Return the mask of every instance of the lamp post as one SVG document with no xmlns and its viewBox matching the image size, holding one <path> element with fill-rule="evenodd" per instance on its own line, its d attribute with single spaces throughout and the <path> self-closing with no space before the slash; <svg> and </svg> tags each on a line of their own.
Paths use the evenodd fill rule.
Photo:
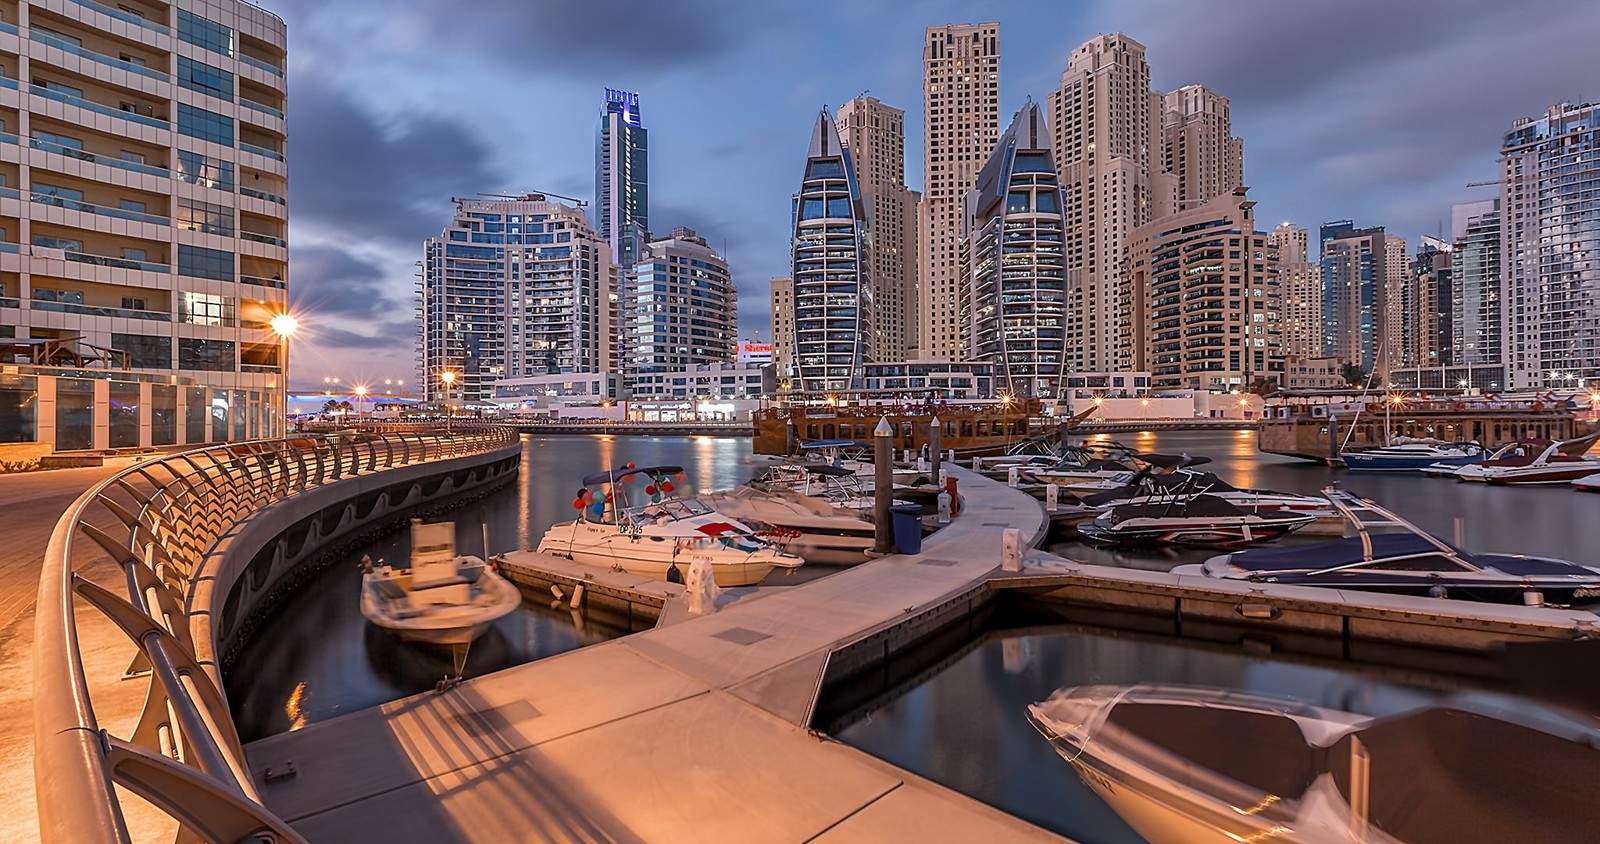
<svg viewBox="0 0 1600 844">
<path fill-rule="evenodd" d="M 452 422 L 453 412 L 451 404 L 451 390 L 457 378 L 457 373 L 452 370 L 447 370 L 441 373 L 440 377 L 445 386 L 446 431 L 447 438 L 450 435 Z"/>
<path fill-rule="evenodd" d="M 364 402 L 368 392 L 368 386 L 361 384 L 355 387 L 354 391 L 358 399 L 357 406 L 357 428 L 359 429 L 363 421 L 364 415 Z"/>
<path fill-rule="evenodd" d="M 288 312 L 282 312 L 272 316 L 268 322 L 269 327 L 281 341 L 283 382 L 284 388 L 283 421 L 284 429 L 281 433 L 286 435 L 290 396 L 289 379 L 289 351 L 290 339 L 298 329 L 298 319 Z"/>
</svg>

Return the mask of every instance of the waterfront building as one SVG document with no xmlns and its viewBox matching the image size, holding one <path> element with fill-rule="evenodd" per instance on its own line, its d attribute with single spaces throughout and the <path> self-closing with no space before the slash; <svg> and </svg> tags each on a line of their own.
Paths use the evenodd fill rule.
<svg viewBox="0 0 1600 844">
<path fill-rule="evenodd" d="M 1312 357 L 1292 356 L 1284 359 L 1282 376 L 1280 383 L 1285 390 L 1293 391 L 1304 390 L 1335 390 L 1348 388 L 1348 384 L 1343 374 L 1344 361 L 1336 357 Z"/>
<path fill-rule="evenodd" d="M 774 277 L 769 280 L 773 358 L 777 376 L 779 392 L 788 393 L 794 388 L 792 381 L 794 377 L 794 287 L 791 277 Z"/>
<path fill-rule="evenodd" d="M 1322 348 L 1322 321 L 1323 287 L 1320 265 L 1308 259 L 1308 231 L 1286 222 L 1274 228 L 1270 238 L 1279 255 L 1279 281 L 1282 297 L 1280 313 L 1282 326 L 1280 352 L 1281 357 L 1308 359 L 1320 357 Z"/>
<path fill-rule="evenodd" d="M 1321 228 L 1321 266 L 1323 281 L 1322 347 L 1324 356 L 1339 357 L 1369 372 L 1376 370 L 1381 376 L 1401 362 L 1398 347 L 1400 323 L 1398 311 L 1407 270 L 1404 254 L 1404 240 L 1388 236 L 1382 227 L 1357 229 L 1350 220 L 1325 223 Z"/>
<path fill-rule="evenodd" d="M 1504 214 L 1501 254 L 1505 280 L 1502 309 L 1504 353 L 1510 389 L 1600 386 L 1600 266 L 1593 257 L 1600 248 L 1600 205 L 1593 199 L 1600 191 L 1600 167 L 1596 167 L 1595 150 L 1600 144 L 1600 105 L 1560 103 L 1550 107 L 1542 117 L 1517 120 L 1502 141 L 1500 204 Z"/>
<path fill-rule="evenodd" d="M 625 398 L 631 401 L 686 399 L 698 402 L 769 398 L 776 393 L 777 385 L 774 365 L 759 363 L 713 363 L 639 375 L 630 379 Z"/>
<path fill-rule="evenodd" d="M 818 395 L 852 388 L 859 380 L 862 364 L 873 359 L 873 283 L 863 207 L 850 152 L 842 147 L 838 132 L 826 109 L 822 110 L 813 125 L 802 182 L 793 204 L 792 272 L 794 309 L 794 374 L 790 390 Z"/>
<path fill-rule="evenodd" d="M 279 436 L 284 430 L 288 339 L 271 328 L 287 311 L 286 30 L 280 17 L 248 3 L 223 0 L 103 4 L 19 1 L 0 9 L 0 66 L 8 96 L 0 114 L 0 420 L 0 456 L 24 460 L 57 450 L 151 447 Z"/>
<path fill-rule="evenodd" d="M 619 373 L 557 373 L 525 376 L 498 380 L 491 384 L 491 398 L 496 400 L 507 399 L 566 399 L 590 402 L 616 401 L 628 397 L 627 380 Z"/>
<path fill-rule="evenodd" d="M 421 282 L 418 377 L 428 400 L 474 401 L 492 398 L 494 381 L 548 374 L 615 372 L 614 309 L 616 276 L 609 245 L 592 229 L 580 208 L 549 200 L 542 194 L 529 194 L 513 199 L 456 199 L 456 216 L 440 235 L 424 242 Z M 447 371 L 458 375 L 447 397 L 441 375 Z"/>
<path fill-rule="evenodd" d="M 594 229 L 610 246 L 612 263 L 621 268 L 632 267 L 640 257 L 644 246 L 650 239 L 648 204 L 648 132 L 642 124 L 638 92 L 606 88 L 604 94 L 596 142 Z"/>
<path fill-rule="evenodd" d="M 1451 339 L 1453 334 L 1451 306 L 1453 295 L 1452 245 L 1438 238 L 1423 236 L 1418 252 L 1413 259 L 1401 310 L 1403 322 L 1401 333 L 1402 357 L 1400 365 L 1410 367 L 1428 367 L 1452 364 Z"/>
<path fill-rule="evenodd" d="M 1000 54 L 998 22 L 928 26 L 924 41 L 924 193 L 919 206 L 918 271 L 919 357 L 959 361 L 968 357 L 965 276 L 960 248 L 964 202 L 1000 134 L 999 89 Z"/>
<path fill-rule="evenodd" d="M 992 399 L 997 396 L 996 364 L 983 361 L 907 360 L 903 361 L 870 363 L 864 367 L 864 385 L 872 399 L 899 396 L 905 400 L 918 401 L 933 397 L 949 400 L 971 400 Z"/>
<path fill-rule="evenodd" d="M 1240 187 L 1195 208 L 1168 215 L 1134 229 L 1129 236 L 1122 299 L 1128 303 L 1129 322 L 1122 334 L 1135 370 L 1150 372 L 1154 389 L 1182 388 L 1222 392 L 1248 389 L 1260 380 L 1277 380 L 1282 373 L 1280 296 L 1277 249 L 1272 238 L 1254 227 L 1254 201 L 1247 199 L 1247 188 Z"/>
<path fill-rule="evenodd" d="M 628 374 L 665 371 L 697 365 L 732 361 L 737 330 L 737 293 L 725 259 L 692 229 L 677 226 L 669 237 L 651 241 L 624 280 L 621 301 L 620 345 L 621 369 Z"/>
<path fill-rule="evenodd" d="M 904 358 L 917 347 L 918 313 L 917 290 L 917 208 L 921 195 L 905 187 L 904 112 L 863 94 L 842 105 L 835 117 L 841 141 L 852 157 L 867 219 L 874 286 L 874 351 L 879 358 L 895 360 Z"/>
<path fill-rule="evenodd" d="M 1459 204 L 1452 208 L 1452 229 L 1453 245 L 1451 254 L 1452 282 L 1450 306 L 1450 363 L 1477 366 L 1503 366 L 1501 295 L 1502 278 L 1501 239 L 1502 218 L 1499 198 Z M 1503 381 L 1492 388 L 1499 389 L 1504 386 Z"/>
<path fill-rule="evenodd" d="M 1158 190 L 1152 183 L 1152 169 L 1160 171 L 1159 96 L 1152 93 L 1144 46 L 1121 33 L 1097 36 L 1074 50 L 1057 89 L 1050 94 L 1048 106 L 1056 168 L 1066 203 L 1065 215 L 1072 223 L 1067 232 L 1066 248 L 1069 289 L 1067 345 L 1069 370 L 1104 371 L 1127 367 L 1119 358 L 1119 324 L 1127 321 L 1119 314 L 1119 275 L 1128 233 L 1156 217 L 1156 195 L 1175 196 L 1170 183 Z"/>
<path fill-rule="evenodd" d="M 1243 141 L 1231 135 L 1230 100 L 1203 85 L 1189 85 L 1161 96 L 1161 169 L 1172 176 L 1174 211 L 1188 210 L 1219 196 L 1226 195 L 1244 184 L 1243 169 Z M 1158 202 L 1157 215 L 1162 211 Z"/>
<path fill-rule="evenodd" d="M 1065 372 L 1067 286 L 1063 250 L 1065 224 L 1061 192 L 1054 168 L 1046 120 L 1039 105 L 1030 101 L 1019 111 L 989 157 L 967 199 L 962 252 L 967 261 L 972 358 L 995 363 L 997 383 L 1012 396 L 1054 397 Z"/>
</svg>

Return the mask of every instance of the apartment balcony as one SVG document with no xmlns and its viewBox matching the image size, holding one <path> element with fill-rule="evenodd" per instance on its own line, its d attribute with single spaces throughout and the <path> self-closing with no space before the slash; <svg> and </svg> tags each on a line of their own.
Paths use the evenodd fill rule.
<svg viewBox="0 0 1600 844">
<path fill-rule="evenodd" d="M 166 168 L 127 160 L 104 154 L 99 154 L 79 148 L 30 137 L 27 144 L 33 149 L 39 150 L 52 154 L 42 159 L 42 166 L 53 171 L 78 176 L 78 168 L 67 164 L 67 160 L 82 161 L 131 172 L 163 178 L 170 178 L 170 171 Z M 14 139 L 5 142 L 18 142 Z"/>
<path fill-rule="evenodd" d="M 99 216 L 167 226 L 171 226 L 171 218 L 148 213 L 120 208 L 112 208 L 50 194 L 32 193 L 31 202 Z"/>
<path fill-rule="evenodd" d="M 85 24 L 123 35 L 138 35 L 140 29 L 151 35 L 170 35 L 170 29 L 161 23 L 153 21 L 139 15 L 91 0 L 47 0 L 42 5 L 70 18 L 81 19 L 78 15 L 66 11 L 69 6 L 76 6 L 121 22 L 132 25 L 134 30 L 126 27 L 114 28 L 92 20 L 82 20 Z"/>
<path fill-rule="evenodd" d="M 46 102 L 51 102 L 73 109 L 79 109 L 160 130 L 171 131 L 171 124 L 167 120 L 114 107 L 63 92 L 29 84 L 28 93 Z M 69 123 L 94 125 L 92 121 L 69 111 L 62 113 L 60 108 L 33 106 L 30 110 L 41 112 Z M 147 139 L 163 145 L 169 141 L 165 138 L 153 139 Z"/>
<path fill-rule="evenodd" d="M 137 62 L 127 61 L 86 48 L 65 38 L 33 28 L 29 33 L 30 40 L 45 47 L 92 62 L 109 70 L 118 70 L 161 83 L 170 83 L 170 76 L 166 73 Z M 30 58 L 74 72 L 83 72 L 80 62 L 66 61 L 46 50 L 29 50 Z M 132 86 L 142 90 L 153 87 L 148 84 Z M 113 76 L 109 76 L 107 80 L 122 83 Z"/>
</svg>

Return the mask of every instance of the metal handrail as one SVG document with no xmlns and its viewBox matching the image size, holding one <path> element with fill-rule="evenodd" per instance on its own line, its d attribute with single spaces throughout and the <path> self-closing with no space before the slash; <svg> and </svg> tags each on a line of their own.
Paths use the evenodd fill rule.
<svg viewBox="0 0 1600 844">
<path fill-rule="evenodd" d="M 35 777 L 41 836 L 43 842 L 130 842 L 129 834 L 114 786 L 121 785 L 164 811 L 195 835 L 211 841 L 302 842 L 301 836 L 261 804 L 222 693 L 220 670 L 211 655 L 209 620 L 200 613 L 192 627 L 189 618 L 197 594 L 212 585 L 199 572 L 218 542 L 240 522 L 286 496 L 357 475 L 502 449 L 517 443 L 517 431 L 505 427 L 463 425 L 447 437 L 435 432 L 359 433 L 355 438 L 302 436 L 208 446 L 137 464 L 102 481 L 75 500 L 55 525 L 42 562 L 35 627 L 34 684 Z M 139 648 L 138 664 L 149 669 L 152 683 L 139 722 L 126 740 L 103 731 L 96 720 L 76 627 L 74 598 L 81 598 L 111 620 Z M 80 535 L 114 558 L 126 577 L 126 597 L 76 574 L 72 564 L 73 545 Z M 96 504 L 116 520 L 108 529 L 84 520 Z"/>
</svg>

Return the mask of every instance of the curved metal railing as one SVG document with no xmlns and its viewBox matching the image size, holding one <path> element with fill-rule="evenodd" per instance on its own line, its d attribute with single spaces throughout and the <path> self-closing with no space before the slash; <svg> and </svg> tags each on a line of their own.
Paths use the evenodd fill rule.
<svg viewBox="0 0 1600 844">
<path fill-rule="evenodd" d="M 217 842 L 301 842 L 302 838 L 264 807 L 247 771 L 240 742 L 224 700 L 210 641 L 197 642 L 188 616 L 197 590 L 211 588 L 200 568 L 208 553 L 237 523 L 287 495 L 351 477 L 419 463 L 492 452 L 517 443 L 517 432 L 507 428 L 457 425 L 448 437 L 436 432 L 359 432 L 339 437 L 296 437 L 204 447 L 137 464 L 90 488 L 71 505 L 55 526 L 43 559 L 35 624 L 34 687 L 35 778 L 42 841 L 81 844 L 131 840 L 113 784 L 122 786 L 161 809 L 194 835 Z M 150 671 L 151 680 L 142 714 L 127 740 L 107 733 L 96 720 L 74 615 L 75 597 L 100 611 L 138 647 L 135 666 Z M 83 536 L 112 557 L 126 576 L 126 597 L 78 575 L 73 566 L 74 544 Z M 114 519 L 108 528 L 84 519 L 95 508 Z M 209 640 L 210 625 L 196 624 Z"/>
</svg>

